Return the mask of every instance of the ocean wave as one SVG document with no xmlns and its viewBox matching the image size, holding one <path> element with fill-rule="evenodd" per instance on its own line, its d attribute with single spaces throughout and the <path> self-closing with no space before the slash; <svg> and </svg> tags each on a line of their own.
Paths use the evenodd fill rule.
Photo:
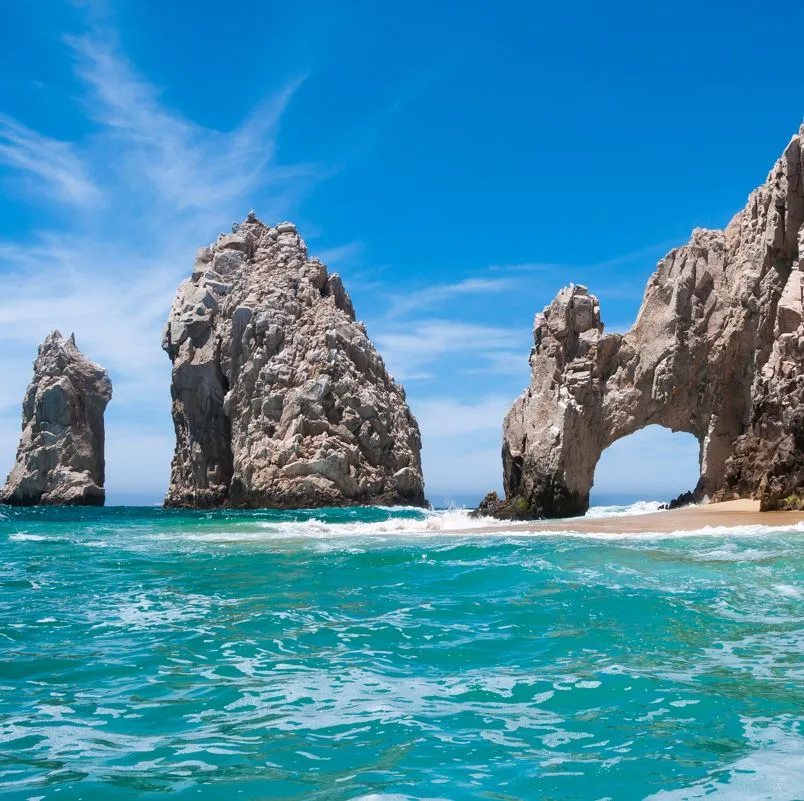
<svg viewBox="0 0 804 801">
<path fill-rule="evenodd" d="M 423 510 L 417 507 L 372 507 L 376 511 L 384 511 L 387 515 L 386 519 L 369 521 L 353 520 L 327 520 L 326 515 L 314 516 L 307 520 L 293 521 L 262 520 L 254 521 L 253 527 L 247 524 L 242 527 L 211 531 L 196 531 L 187 534 L 187 538 L 212 541 L 239 540 L 256 540 L 268 538 L 327 537 L 333 535 L 361 536 L 366 535 L 426 535 L 436 533 L 450 534 L 457 533 L 470 535 L 476 531 L 484 535 L 527 534 L 524 524 L 487 517 L 473 517 L 470 508 L 456 508 L 433 510 Z M 628 505 L 591 507 L 584 519 L 640 515 L 658 511 L 661 505 L 659 501 L 642 501 Z M 564 532 L 545 532 L 551 535 Z"/>
<path fill-rule="evenodd" d="M 28 541 L 38 542 L 43 541 L 47 541 L 49 538 L 45 536 L 30 534 L 23 532 L 17 532 L 9 535 L 8 539 L 11 541 L 15 541 L 19 542 Z"/>
<path fill-rule="evenodd" d="M 628 516 L 648 514 L 659 511 L 663 505 L 661 501 L 640 501 L 625 505 L 608 505 L 594 506 L 590 507 L 584 518 L 598 518 L 622 516 Z"/>
<path fill-rule="evenodd" d="M 586 541 L 634 549 L 650 543 L 690 541 L 685 552 L 687 561 L 722 563 L 771 562 L 780 558 L 778 552 L 750 548 L 740 551 L 718 553 L 718 549 L 700 550 L 700 545 L 693 546 L 693 541 L 699 541 L 740 538 L 748 541 L 804 532 L 804 527 L 778 529 L 771 527 L 749 526 L 737 528 L 710 527 L 689 531 L 622 533 L 609 531 L 591 532 L 585 531 L 499 528 L 476 531 L 460 529 L 425 529 L 413 527 L 404 530 L 378 531 L 370 529 L 357 530 L 353 527 L 323 525 L 319 527 L 290 526 L 269 530 L 236 531 L 219 530 L 153 535 L 155 539 L 167 544 L 174 542 L 199 545 L 260 545 L 305 544 L 320 549 L 358 552 L 370 548 L 394 548 L 408 543 L 441 550 L 466 545 L 477 547 L 521 546 L 528 541 L 545 540 L 568 543 Z"/>
<path fill-rule="evenodd" d="M 235 525 L 192 527 L 151 533 L 149 538 L 163 541 L 178 540 L 205 543 L 252 543 L 301 540 L 326 541 L 374 541 L 379 543 L 403 538 L 424 540 L 464 538 L 472 541 L 486 540 L 499 542 L 501 538 L 515 540 L 535 538 L 575 538 L 614 541 L 627 541 L 731 537 L 746 538 L 795 533 L 804 533 L 804 522 L 783 525 L 753 524 L 738 526 L 705 526 L 689 530 L 622 532 L 608 530 L 592 531 L 572 528 L 573 521 L 588 521 L 589 517 L 551 521 L 534 521 L 531 528 L 528 523 L 471 517 L 468 508 L 451 510 L 422 511 L 415 517 L 397 517 L 389 510 L 388 518 L 377 521 L 326 521 L 323 517 L 299 521 L 241 520 Z M 779 555 L 762 550 L 754 554 L 728 544 L 697 554 L 702 561 L 740 561 L 753 558 L 770 559 Z M 647 513 L 643 510 L 616 514 L 612 512 L 595 514 L 592 520 Z"/>
<path fill-rule="evenodd" d="M 782 525 L 756 524 L 737 526 L 706 526 L 688 530 L 629 532 L 593 532 L 551 531 L 551 536 L 568 535 L 598 539 L 645 539 L 650 540 L 723 537 L 733 537 L 747 538 L 796 533 L 804 533 L 804 521 L 799 523 Z M 731 551 L 715 549 L 709 552 L 713 561 L 739 561 L 739 554 Z M 762 558 L 766 558 L 768 553 L 758 553 Z"/>
<path fill-rule="evenodd" d="M 16 532 L 9 534 L 8 541 L 21 542 L 33 542 L 55 544 L 62 544 L 68 542 L 68 540 L 62 537 L 41 535 L 24 532 Z"/>
<path fill-rule="evenodd" d="M 331 537 L 348 537 L 352 538 L 409 535 L 429 536 L 433 534 L 470 533 L 474 530 L 498 529 L 503 533 L 510 524 L 487 518 L 472 518 L 469 509 L 429 510 L 416 509 L 417 517 L 395 516 L 395 510 L 388 509 L 388 518 L 377 521 L 342 521 L 330 522 L 317 516 L 305 521 L 270 521 L 262 520 L 224 528 L 196 529 L 177 533 L 181 539 L 212 542 L 264 541 L 282 539 L 325 539 Z M 164 533 L 156 536 L 172 537 L 173 533 Z"/>
<path fill-rule="evenodd" d="M 171 543 L 222 545 L 306 542 L 325 548 L 361 548 L 372 543 L 381 546 L 405 540 L 455 545 L 461 542 L 500 544 L 502 540 L 514 543 L 537 538 L 601 540 L 614 543 L 705 538 L 727 540 L 691 550 L 690 558 L 716 563 L 773 560 L 785 553 L 784 543 L 770 550 L 767 541 L 753 550 L 735 545 L 734 540 L 804 533 L 804 522 L 784 525 L 758 524 L 735 526 L 704 526 L 690 530 L 653 531 L 628 532 L 625 521 L 621 531 L 612 530 L 611 518 L 627 518 L 657 512 L 659 503 L 654 500 L 627 505 L 592 507 L 587 516 L 560 520 L 524 522 L 472 517 L 469 509 L 424 510 L 419 508 L 385 508 L 379 507 L 291 512 L 264 510 L 249 512 L 227 510 L 220 514 L 189 514 L 183 519 L 155 513 L 154 518 L 118 527 L 114 521 L 71 527 L 68 532 L 61 528 L 58 534 L 20 530 L 8 534 L 9 542 L 37 544 L 68 544 L 91 548 L 119 546 L 135 551 L 146 550 L 154 544 L 171 547 Z M 656 513 L 657 522 L 663 520 L 663 513 Z M 595 520 L 601 520 L 600 530 L 596 530 Z"/>
</svg>

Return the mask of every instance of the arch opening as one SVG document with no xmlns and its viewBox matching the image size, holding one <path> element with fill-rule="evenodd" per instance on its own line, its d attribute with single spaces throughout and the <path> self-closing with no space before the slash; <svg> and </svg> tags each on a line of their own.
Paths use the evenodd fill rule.
<svg viewBox="0 0 804 801">
<path fill-rule="evenodd" d="M 675 432 L 658 424 L 652 424 L 618 440 L 604 450 L 595 468 L 593 484 L 590 495 L 590 506 L 628 505 L 641 501 L 669 502 L 684 492 L 695 489 L 700 475 L 700 444 L 695 436 L 689 433 Z"/>
</svg>

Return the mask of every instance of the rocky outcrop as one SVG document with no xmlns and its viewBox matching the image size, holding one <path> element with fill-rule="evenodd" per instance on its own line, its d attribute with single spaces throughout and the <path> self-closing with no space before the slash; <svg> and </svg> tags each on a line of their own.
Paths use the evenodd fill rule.
<svg viewBox="0 0 804 801">
<path fill-rule="evenodd" d="M 535 320 L 530 386 L 515 402 L 504 422 L 503 464 L 506 500 L 488 505 L 490 514 L 515 505 L 527 517 L 579 515 L 587 511 L 595 466 L 603 450 L 618 439 L 653 423 L 695 435 L 700 443 L 700 479 L 695 494 L 719 500 L 742 496 L 760 499 L 763 509 L 801 507 L 804 494 L 804 333 L 802 299 L 804 244 L 804 175 L 802 171 L 804 128 L 793 138 L 763 185 L 750 195 L 747 206 L 722 231 L 695 229 L 689 243 L 668 253 L 649 280 L 635 326 L 624 335 L 604 335 L 597 298 L 581 286 L 566 287 Z M 657 454 L 656 469 L 661 470 L 661 454 Z"/>
<path fill-rule="evenodd" d="M 108 374 L 103 368 L 86 358 L 76 347 L 74 335 L 66 339 L 55 330 L 41 343 L 34 365 L 34 376 L 25 394 L 22 409 L 23 430 L 16 457 L 16 462 L 0 495 L 0 502 L 13 505 L 103 505 L 105 500 L 104 411 L 112 395 L 112 386 Z"/>
<path fill-rule="evenodd" d="M 705 502 L 706 497 L 696 490 L 688 490 L 680 494 L 676 497 L 672 499 L 667 503 L 660 506 L 659 508 L 665 510 L 675 510 L 698 504 Z"/>
<path fill-rule="evenodd" d="M 724 485 L 717 497 L 758 497 L 763 510 L 804 509 L 804 331 L 802 305 L 804 286 L 802 279 L 803 263 L 797 259 L 793 264 L 777 307 L 770 355 L 759 371 L 752 385 L 750 416 L 745 432 L 738 438 L 726 463 Z M 804 259 L 804 232 L 799 230 L 799 247 Z"/>
<path fill-rule="evenodd" d="M 356 322 L 352 303 L 338 275 L 329 273 L 321 262 L 308 256 L 307 248 L 291 222 L 268 228 L 251 213 L 244 223 L 199 252 L 191 277 L 180 286 L 164 332 L 163 346 L 173 362 L 171 393 L 176 442 L 170 485 L 165 502 L 167 506 L 292 508 L 368 504 L 425 504 L 418 424 L 407 406 L 403 388 L 392 380 L 361 323 Z"/>
</svg>

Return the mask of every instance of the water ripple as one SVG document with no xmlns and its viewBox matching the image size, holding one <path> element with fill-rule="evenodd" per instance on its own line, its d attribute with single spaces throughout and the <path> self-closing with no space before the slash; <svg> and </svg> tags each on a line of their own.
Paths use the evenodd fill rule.
<svg viewBox="0 0 804 801">
<path fill-rule="evenodd" d="M 0 794 L 5 799 L 218 798 L 327 799 L 566 799 L 799 798 L 804 781 L 804 614 L 804 539 L 798 531 L 651 537 L 495 536 L 441 536 L 464 515 L 346 509 L 312 514 L 109 510 L 4 510 L 0 535 Z"/>
</svg>

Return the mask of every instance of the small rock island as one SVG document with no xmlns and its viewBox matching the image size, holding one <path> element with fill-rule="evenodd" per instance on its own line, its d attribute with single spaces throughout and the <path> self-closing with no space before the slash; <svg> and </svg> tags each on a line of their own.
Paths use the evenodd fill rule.
<svg viewBox="0 0 804 801">
<path fill-rule="evenodd" d="M 41 344 L 34 365 L 34 375 L 24 397 L 22 408 L 22 433 L 14 466 L 0 494 L 0 503 L 19 506 L 44 505 L 82 505 L 101 506 L 105 503 L 104 411 L 112 396 L 112 385 L 106 370 L 90 360 L 77 348 L 74 336 L 65 339 L 58 331 L 52 331 Z"/>
<path fill-rule="evenodd" d="M 191 277 L 180 285 L 165 328 L 163 346 L 173 364 L 171 391 L 176 443 L 166 507 L 300 508 L 370 504 L 424 506 L 425 499 L 420 456 L 421 442 L 418 425 L 407 404 L 403 388 L 393 381 L 356 315 L 338 274 L 329 274 L 324 264 L 308 255 L 307 247 L 291 222 L 268 227 L 251 213 L 244 222 L 199 251 Z"/>
<path fill-rule="evenodd" d="M 530 384 L 505 417 L 502 447 L 505 500 L 489 494 L 477 512 L 512 518 L 564 517 L 586 513 L 595 467 L 603 450 L 615 441 L 653 423 L 695 435 L 700 444 L 700 477 L 695 495 L 721 501 L 739 497 L 758 499 L 762 510 L 804 509 L 804 282 L 804 126 L 771 170 L 766 182 L 751 194 L 746 207 L 722 230 L 695 230 L 689 243 L 668 253 L 650 277 L 636 322 L 628 333 L 604 335 L 598 299 L 582 286 L 565 287 L 535 320 Z"/>
</svg>

